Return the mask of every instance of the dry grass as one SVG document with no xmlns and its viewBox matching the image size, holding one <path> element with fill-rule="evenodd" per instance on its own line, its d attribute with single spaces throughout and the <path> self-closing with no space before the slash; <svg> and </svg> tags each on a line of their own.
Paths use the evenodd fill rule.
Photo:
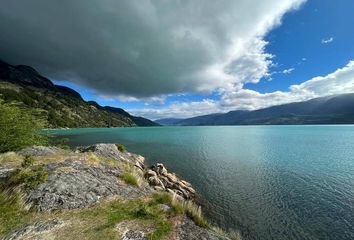
<svg viewBox="0 0 354 240">
<path fill-rule="evenodd" d="M 94 153 L 90 151 L 89 152 L 83 153 L 88 164 L 98 166 L 96 165 L 103 164 L 113 167 L 118 167 L 124 169 L 130 164 L 119 160 L 118 160 L 102 156 L 99 156 Z"/>
<path fill-rule="evenodd" d="M 230 238 L 232 240 L 242 240 L 242 238 L 240 232 L 233 230 L 232 230 L 228 232 L 227 232 L 219 227 L 213 226 L 212 225 L 211 229 L 218 234 L 222 236 L 224 236 Z"/>
<path fill-rule="evenodd" d="M 176 215 L 183 214 L 187 214 L 198 226 L 210 228 L 210 225 L 202 214 L 201 207 L 197 205 L 191 201 L 187 201 L 180 198 L 175 194 L 172 195 L 168 193 L 161 193 L 159 194 L 154 194 L 153 197 L 154 201 L 171 206 L 172 213 Z"/>
<path fill-rule="evenodd" d="M 78 154 L 71 152 L 61 152 L 59 153 L 51 154 L 44 156 L 33 156 L 34 159 L 36 164 L 44 164 L 53 163 L 62 162 L 69 158 L 73 157 L 78 156 Z"/>
<path fill-rule="evenodd" d="M 237 231 L 231 231 L 227 232 L 220 228 L 215 226 L 211 225 L 203 215 L 202 212 L 201 207 L 197 205 L 191 201 L 182 200 L 181 198 L 178 198 L 176 194 L 164 193 L 153 194 L 153 201 L 158 202 L 156 203 L 166 204 L 170 206 L 173 215 L 177 215 L 186 214 L 199 226 L 203 227 L 208 228 L 219 234 L 219 235 L 227 237 L 233 240 L 242 240 L 241 234 Z"/>
<path fill-rule="evenodd" d="M 226 234 L 230 239 L 235 240 L 242 240 L 242 236 L 241 236 L 240 232 L 236 231 L 231 231 Z"/>
<path fill-rule="evenodd" d="M 7 164 L 10 165 L 16 165 L 22 162 L 24 158 L 23 156 L 16 154 L 18 153 L 12 152 L 5 152 L 7 153 L 0 154 L 0 164 L 3 165 Z"/>
</svg>

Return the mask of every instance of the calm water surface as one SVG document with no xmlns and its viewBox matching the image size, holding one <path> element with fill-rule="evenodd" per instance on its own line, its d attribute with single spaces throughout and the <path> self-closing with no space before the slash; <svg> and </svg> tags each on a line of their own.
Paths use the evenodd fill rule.
<svg viewBox="0 0 354 240">
<path fill-rule="evenodd" d="M 149 165 L 160 161 L 170 169 L 191 182 L 197 190 L 210 204 L 213 210 L 206 213 L 225 228 L 238 228 L 246 239 L 354 239 L 354 126 L 345 125 L 343 126 L 232 126 L 198 127 L 164 127 L 142 128 L 88 129 L 57 130 L 52 132 L 70 139 L 70 145 L 83 145 L 95 143 L 123 143 L 131 151 L 145 156 Z"/>
</svg>

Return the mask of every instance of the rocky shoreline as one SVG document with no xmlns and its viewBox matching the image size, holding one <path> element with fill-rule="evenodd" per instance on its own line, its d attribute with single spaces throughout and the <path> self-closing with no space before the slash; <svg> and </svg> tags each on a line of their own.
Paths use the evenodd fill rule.
<svg viewBox="0 0 354 240">
<path fill-rule="evenodd" d="M 89 146 L 79 147 L 74 150 L 65 150 L 54 147 L 34 147 L 23 149 L 16 154 L 21 157 L 28 156 L 35 158 L 37 163 L 43 165 L 47 175 L 46 180 L 36 187 L 24 192 L 23 197 L 27 209 L 43 214 L 70 211 L 77 209 L 89 209 L 117 199 L 125 201 L 141 201 L 141 199 L 149 199 L 154 194 L 167 193 L 180 202 L 186 201 L 191 202 L 197 195 L 191 184 L 180 178 L 175 174 L 169 172 L 163 164 L 157 164 L 147 168 L 144 163 L 144 157 L 132 153 L 119 151 L 115 144 L 97 144 Z M 67 221 L 59 218 L 54 218 L 31 223 L 17 227 L 5 235 L 3 239 L 58 239 L 52 236 L 60 235 L 61 229 L 65 229 L 71 220 Z M 227 237 L 208 228 L 199 226 L 186 215 L 174 215 L 172 232 L 165 239 L 228 239 Z M 124 226 L 124 231 L 118 231 L 116 239 L 147 239 L 149 231 L 143 228 L 130 227 L 130 223 L 122 221 L 118 226 Z M 0 179 L 6 179 L 14 170 L 22 166 L 18 164 L 0 164 Z M 128 184 L 122 180 L 127 173 L 139 180 L 137 184 Z M 160 204 L 161 209 L 170 217 L 170 205 Z"/>
</svg>

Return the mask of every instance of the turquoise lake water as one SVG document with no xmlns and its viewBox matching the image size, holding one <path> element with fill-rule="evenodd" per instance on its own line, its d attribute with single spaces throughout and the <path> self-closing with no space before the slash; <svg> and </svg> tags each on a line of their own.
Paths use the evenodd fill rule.
<svg viewBox="0 0 354 240">
<path fill-rule="evenodd" d="M 341 126 L 224 126 L 202 127 L 169 127 L 90 129 L 56 130 L 51 132 L 70 139 L 69 144 L 74 146 L 96 143 L 121 143 L 127 146 L 128 150 L 145 156 L 148 164 L 162 162 L 171 170 L 191 182 L 200 194 L 207 200 L 212 208 L 205 213 L 224 227 L 239 229 L 245 239 L 354 239 L 354 125 L 343 125 Z"/>
</svg>

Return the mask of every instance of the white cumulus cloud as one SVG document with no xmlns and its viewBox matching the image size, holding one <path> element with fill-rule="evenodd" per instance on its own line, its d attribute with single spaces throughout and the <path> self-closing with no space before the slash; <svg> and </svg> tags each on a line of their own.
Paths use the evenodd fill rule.
<svg viewBox="0 0 354 240">
<path fill-rule="evenodd" d="M 288 103 L 308 100 L 313 98 L 339 94 L 350 93 L 354 92 L 354 61 L 350 61 L 347 65 L 325 76 L 318 76 L 299 84 L 289 86 L 289 91 L 278 91 L 267 93 L 260 93 L 256 91 L 242 88 L 233 91 L 223 92 L 219 101 L 213 100 L 206 100 L 199 102 L 187 103 L 189 102 L 175 103 L 162 109 L 130 109 L 131 112 L 155 119 L 163 117 L 181 117 L 181 118 L 220 112 L 225 112 L 235 110 L 254 110 L 271 106 Z"/>
<path fill-rule="evenodd" d="M 323 39 L 321 41 L 322 44 L 326 44 L 330 43 L 334 41 L 334 38 L 333 37 L 329 37 L 331 38 Z"/>
</svg>

